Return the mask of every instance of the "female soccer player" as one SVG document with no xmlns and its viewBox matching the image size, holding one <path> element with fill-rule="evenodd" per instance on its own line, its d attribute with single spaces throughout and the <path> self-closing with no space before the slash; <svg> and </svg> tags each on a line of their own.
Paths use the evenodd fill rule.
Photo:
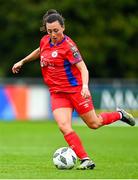
<svg viewBox="0 0 138 180">
<path fill-rule="evenodd" d="M 91 95 L 88 86 L 89 77 L 87 68 L 75 43 L 67 36 L 63 33 L 65 29 L 63 17 L 55 10 L 49 10 L 43 17 L 43 25 L 42 30 L 47 32 L 47 35 L 44 35 L 40 42 L 40 47 L 35 50 L 30 54 L 23 59 L 16 63 L 12 68 L 13 73 L 18 73 L 21 67 L 26 63 L 40 58 L 40 63 L 44 82 L 48 85 L 50 93 L 53 114 L 59 128 L 63 134 L 65 139 L 68 144 L 75 152 L 81 162 L 77 169 L 93 169 L 95 166 L 94 162 L 91 160 L 85 150 L 79 137 L 76 133 L 72 128 L 72 113 L 74 108 L 89 128 L 96 129 L 102 126 L 107 125 L 116 121 L 121 120 L 134 127 L 135 123 L 133 116 L 125 111 L 119 108 L 116 112 L 107 112 L 96 115 L 93 104 Z"/>
</svg>

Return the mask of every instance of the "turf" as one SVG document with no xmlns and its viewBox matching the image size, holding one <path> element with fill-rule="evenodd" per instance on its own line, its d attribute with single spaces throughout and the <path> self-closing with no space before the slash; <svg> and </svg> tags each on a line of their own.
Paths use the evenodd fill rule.
<svg viewBox="0 0 138 180">
<path fill-rule="evenodd" d="M 52 156 L 55 150 L 60 147 L 67 145 L 62 135 L 54 122 L 19 122 L 15 121 L 13 122 L 0 122 L 0 178 L 3 179 L 58 179 L 94 179 L 92 178 L 100 179 L 107 178 L 114 179 L 131 179 L 138 178 L 138 127 L 131 127 L 127 126 L 123 127 L 104 127 L 97 130 L 91 130 L 84 126 L 73 125 L 73 127 L 82 139 L 86 149 L 90 156 L 96 163 L 96 168 L 93 170 L 85 170 L 85 171 L 73 169 L 71 170 L 59 170 L 55 168 L 52 162 Z"/>
</svg>

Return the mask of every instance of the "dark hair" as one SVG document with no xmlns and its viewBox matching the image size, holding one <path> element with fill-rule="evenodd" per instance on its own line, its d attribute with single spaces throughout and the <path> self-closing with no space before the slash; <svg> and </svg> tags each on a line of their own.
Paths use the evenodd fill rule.
<svg viewBox="0 0 138 180">
<path fill-rule="evenodd" d="M 61 26 L 64 26 L 64 17 L 63 19 L 62 15 L 60 15 L 55 9 L 51 9 L 49 10 L 44 14 L 42 22 L 42 27 L 40 27 L 40 31 L 45 32 L 46 32 L 46 23 L 52 23 L 56 21 L 58 21 Z"/>
</svg>

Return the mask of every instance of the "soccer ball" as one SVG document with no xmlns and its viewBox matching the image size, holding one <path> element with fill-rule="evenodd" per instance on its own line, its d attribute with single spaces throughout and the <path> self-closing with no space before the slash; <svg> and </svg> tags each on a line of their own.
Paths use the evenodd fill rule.
<svg viewBox="0 0 138 180">
<path fill-rule="evenodd" d="M 75 153 L 71 148 L 67 147 L 63 147 L 58 149 L 57 149 L 53 155 L 53 162 L 55 166 L 59 169 L 72 169 L 76 163 L 77 159 L 77 157 Z"/>
</svg>

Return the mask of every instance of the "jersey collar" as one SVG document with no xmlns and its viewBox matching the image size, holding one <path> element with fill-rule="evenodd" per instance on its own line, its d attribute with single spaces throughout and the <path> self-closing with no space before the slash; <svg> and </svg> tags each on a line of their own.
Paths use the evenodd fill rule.
<svg viewBox="0 0 138 180">
<path fill-rule="evenodd" d="M 64 39 L 63 37 L 62 41 L 59 42 L 55 45 L 58 46 L 64 42 L 66 38 L 66 35 L 64 35 Z M 50 48 L 51 47 L 55 46 L 54 45 L 53 43 L 52 45 L 50 38 L 49 39 Z"/>
</svg>

